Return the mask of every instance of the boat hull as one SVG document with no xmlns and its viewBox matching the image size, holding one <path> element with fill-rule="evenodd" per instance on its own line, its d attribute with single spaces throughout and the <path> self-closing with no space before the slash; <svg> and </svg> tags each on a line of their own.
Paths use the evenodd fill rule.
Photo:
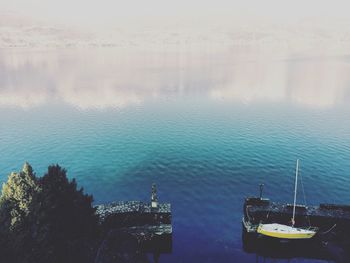
<svg viewBox="0 0 350 263">
<path fill-rule="evenodd" d="M 295 228 L 290 226 L 279 224 L 261 224 L 258 226 L 257 233 L 258 233 L 265 236 L 282 239 L 309 239 L 315 236 L 316 232 L 316 231 L 308 229 L 299 228 Z"/>
</svg>

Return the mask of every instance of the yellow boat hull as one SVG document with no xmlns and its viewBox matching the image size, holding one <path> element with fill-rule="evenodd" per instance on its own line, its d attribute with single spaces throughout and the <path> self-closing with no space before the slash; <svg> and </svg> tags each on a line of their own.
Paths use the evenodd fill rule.
<svg viewBox="0 0 350 263">
<path fill-rule="evenodd" d="M 295 228 L 288 226 L 277 224 L 260 224 L 257 230 L 258 233 L 267 236 L 275 238 L 286 239 L 309 239 L 315 236 L 316 232 L 317 231 L 298 228 Z"/>
</svg>

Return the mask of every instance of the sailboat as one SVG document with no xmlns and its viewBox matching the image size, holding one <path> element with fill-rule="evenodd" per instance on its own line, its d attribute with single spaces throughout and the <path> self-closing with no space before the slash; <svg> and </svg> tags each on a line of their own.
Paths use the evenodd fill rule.
<svg viewBox="0 0 350 263">
<path fill-rule="evenodd" d="M 260 223 L 258 227 L 257 232 L 263 235 L 276 238 L 285 239 L 309 239 L 313 237 L 317 232 L 317 228 L 307 228 L 295 227 L 295 218 L 296 204 L 297 188 L 298 176 L 299 164 L 299 160 L 297 160 L 296 167 L 295 184 L 294 195 L 293 216 L 291 220 L 291 226 L 277 223 L 264 224 Z"/>
</svg>

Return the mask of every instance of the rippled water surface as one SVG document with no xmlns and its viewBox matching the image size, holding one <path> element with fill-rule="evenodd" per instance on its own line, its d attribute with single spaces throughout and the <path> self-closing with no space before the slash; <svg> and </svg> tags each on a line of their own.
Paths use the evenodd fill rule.
<svg viewBox="0 0 350 263">
<path fill-rule="evenodd" d="M 157 182 L 160 201 L 171 202 L 173 211 L 173 254 L 160 256 L 160 262 L 257 262 L 256 255 L 245 253 L 242 248 L 241 233 L 242 208 L 244 197 L 258 194 L 258 183 L 265 183 L 264 195 L 276 201 L 292 202 L 293 181 L 296 158 L 301 159 L 301 170 L 308 204 L 331 203 L 350 204 L 350 172 L 350 65 L 348 56 L 328 57 L 307 57 L 291 56 L 276 58 L 266 55 L 239 55 L 229 52 L 161 51 L 157 54 L 144 52 L 136 53 L 108 50 L 23 51 L 1 50 L 0 55 L 0 175 L 3 182 L 11 171 L 20 169 L 24 161 L 30 161 L 38 175 L 42 175 L 49 164 L 58 163 L 67 168 L 70 177 L 75 177 L 88 193 L 93 193 L 96 204 L 117 200 L 149 200 L 151 182 Z M 315 262 L 311 259 L 299 259 L 295 262 Z"/>
</svg>

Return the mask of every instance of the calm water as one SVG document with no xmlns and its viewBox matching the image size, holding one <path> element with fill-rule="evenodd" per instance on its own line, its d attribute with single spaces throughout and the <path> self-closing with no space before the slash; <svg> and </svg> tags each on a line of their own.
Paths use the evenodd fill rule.
<svg viewBox="0 0 350 263">
<path fill-rule="evenodd" d="M 171 202 L 173 211 L 173 254 L 161 256 L 160 262 L 257 262 L 256 255 L 242 251 L 241 230 L 242 205 L 245 196 L 258 194 L 258 183 L 265 183 L 265 195 L 274 200 L 291 202 L 293 198 L 293 178 L 296 158 L 301 159 L 301 169 L 308 204 L 317 204 L 321 202 L 350 204 L 350 64 L 349 56 L 327 57 L 308 57 L 292 56 L 273 58 L 268 54 L 254 55 L 231 52 L 190 51 L 130 52 L 111 50 L 79 50 L 50 51 L 0 50 L 0 175 L 3 182 L 11 171 L 19 170 L 26 159 L 32 164 L 38 175 L 42 175 L 49 164 L 58 163 L 67 168 L 70 177 L 75 177 L 88 193 L 93 193 L 96 204 L 117 200 L 149 200 L 151 182 L 157 182 L 160 201 Z M 291 262 L 323 262 L 315 260 L 298 258 Z"/>
</svg>

